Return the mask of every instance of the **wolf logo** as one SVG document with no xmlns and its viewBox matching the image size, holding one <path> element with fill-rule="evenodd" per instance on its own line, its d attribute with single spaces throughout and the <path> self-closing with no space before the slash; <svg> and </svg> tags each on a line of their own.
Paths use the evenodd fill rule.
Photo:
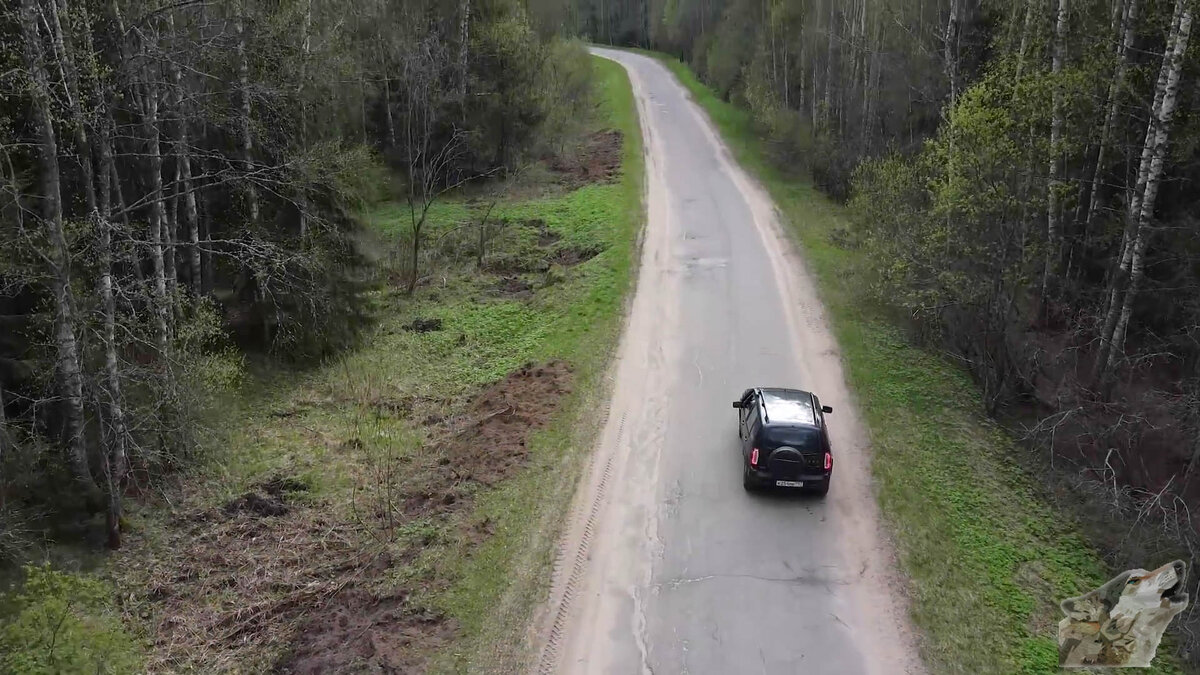
<svg viewBox="0 0 1200 675">
<path fill-rule="evenodd" d="M 1154 570 L 1135 569 L 1127 571 L 1087 594 L 1064 600 L 1060 605 L 1066 616 L 1059 624 L 1059 664 L 1064 667 L 1149 667 L 1166 628 L 1172 619 L 1188 606 L 1188 594 L 1183 591 L 1186 568 L 1182 561 L 1175 561 Z"/>
</svg>

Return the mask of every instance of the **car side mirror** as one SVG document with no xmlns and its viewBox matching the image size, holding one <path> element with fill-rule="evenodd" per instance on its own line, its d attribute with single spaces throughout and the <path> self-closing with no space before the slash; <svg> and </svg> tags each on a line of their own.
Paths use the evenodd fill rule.
<svg viewBox="0 0 1200 675">
<path fill-rule="evenodd" d="M 739 409 L 743 407 L 741 401 L 735 401 L 732 403 L 732 407 L 736 409 Z"/>
<path fill-rule="evenodd" d="M 833 412 L 833 411 L 832 407 L 825 405 L 827 406 L 822 406 L 822 412 L 829 414 Z"/>
</svg>

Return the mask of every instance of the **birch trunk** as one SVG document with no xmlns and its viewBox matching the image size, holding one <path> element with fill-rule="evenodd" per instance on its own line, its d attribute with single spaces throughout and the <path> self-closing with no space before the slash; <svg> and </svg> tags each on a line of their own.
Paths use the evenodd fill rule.
<svg viewBox="0 0 1200 675">
<path fill-rule="evenodd" d="M 251 115 L 251 97 L 249 87 L 248 62 L 246 52 L 246 45 L 244 7 L 239 4 L 235 21 L 237 40 L 238 77 L 240 102 L 239 132 L 240 137 L 242 166 L 245 176 L 244 185 L 249 219 L 252 227 L 259 222 L 259 208 L 257 190 L 250 175 L 253 170 L 252 158 L 253 144 L 250 125 Z"/>
<path fill-rule="evenodd" d="M 1085 230 L 1090 227 L 1100 207 L 1101 199 L 1100 183 L 1104 174 L 1104 165 L 1113 128 L 1116 124 L 1121 92 L 1123 88 L 1127 69 L 1128 55 L 1134 40 L 1134 27 L 1136 20 L 1139 0 L 1128 0 L 1121 15 L 1121 39 L 1116 46 L 1116 56 L 1117 60 L 1112 81 L 1109 86 L 1106 99 L 1106 112 L 1099 143 L 1091 185 L 1087 211 L 1084 222 Z"/>
<path fill-rule="evenodd" d="M 776 29 L 774 19 L 774 13 L 767 0 L 763 0 L 763 9 L 762 13 L 764 23 L 770 34 L 770 41 L 769 45 L 771 58 L 771 81 L 774 90 L 778 93 L 780 84 L 776 43 Z M 782 95 L 786 100 L 786 94 Z"/>
<path fill-rule="evenodd" d="M 188 246 L 189 280 L 193 293 L 201 295 L 201 263 L 197 203 L 193 187 L 191 163 L 191 153 L 188 122 L 183 94 L 183 86 L 181 70 L 175 59 L 168 60 L 173 85 L 175 89 L 174 106 L 179 120 L 178 125 L 176 151 L 177 173 L 177 189 L 182 189 L 183 205 L 183 217 L 188 236 Z M 177 35 L 173 17 L 169 11 L 167 15 L 168 27 L 172 35 Z"/>
<path fill-rule="evenodd" d="M 381 63 L 381 65 L 384 69 L 383 75 L 384 87 L 384 98 L 385 120 L 387 127 L 388 143 L 389 150 L 393 150 L 396 146 L 396 138 L 395 125 L 392 107 L 392 101 L 389 78 L 386 69 L 386 65 Z"/>
<path fill-rule="evenodd" d="M 107 397 L 106 406 L 108 425 L 106 436 L 107 444 L 106 478 L 108 498 L 108 511 L 106 521 L 109 548 L 116 549 L 121 546 L 122 493 L 127 469 L 127 437 L 116 347 L 115 322 L 116 312 L 112 274 L 111 202 L 106 191 L 102 189 L 96 224 L 100 235 L 100 276 L 98 284 L 102 307 L 105 368 L 104 385 Z M 106 183 L 116 167 L 111 154 L 110 128 L 100 135 L 99 143 L 101 183 Z"/>
<path fill-rule="evenodd" d="M 873 145 L 875 127 L 874 122 L 876 114 L 876 103 L 875 99 L 878 94 L 882 67 L 879 61 L 879 52 L 881 48 L 881 37 L 882 29 L 879 23 L 876 23 L 876 32 L 875 43 L 870 58 L 870 80 L 864 104 L 864 127 L 863 132 L 865 153 L 869 153 Z"/>
<path fill-rule="evenodd" d="M 163 233 L 164 261 L 164 272 L 168 304 L 169 309 L 173 312 L 177 311 L 177 295 L 176 291 L 178 279 L 175 253 L 178 228 L 179 196 L 178 192 L 181 179 L 178 162 L 175 166 L 175 174 L 172 181 L 164 229 Z"/>
<path fill-rule="evenodd" d="M 1022 74 L 1024 62 L 1027 52 L 1033 20 L 1035 2 L 1039 0 L 1026 0 L 1025 5 L 1025 11 L 1016 67 L 1015 79 L 1020 80 Z"/>
<path fill-rule="evenodd" d="M 783 84 L 782 82 L 784 104 L 785 108 L 790 109 L 790 93 L 789 70 L 789 49 L 785 44 L 782 56 L 783 66 Z M 803 106 L 803 86 L 801 86 L 800 91 L 801 98 L 800 105 Z M 803 74 L 801 71 L 801 79 L 803 79 Z"/>
<path fill-rule="evenodd" d="M 77 480 L 91 482 L 85 439 L 81 364 L 74 329 L 74 301 L 70 285 L 70 256 L 63 225 L 58 147 L 53 121 L 50 86 L 44 64 L 42 41 L 38 24 L 38 10 L 33 0 L 22 0 L 19 11 L 25 64 L 32 80 L 33 121 L 38 135 L 38 166 L 43 193 L 42 215 L 51 247 L 52 275 L 51 283 L 55 306 L 54 335 L 56 350 L 56 368 L 64 413 L 68 465 Z"/>
<path fill-rule="evenodd" d="M 10 444 L 5 406 L 5 398 L 4 394 L 3 383 L 0 381 L 0 466 L 2 466 L 9 450 Z M 0 481 L 0 509 L 4 506 L 5 502 L 4 485 Z"/>
<path fill-rule="evenodd" d="M 950 10 L 944 37 L 944 56 L 946 73 L 950 87 L 949 104 L 952 108 L 956 100 L 959 87 L 958 76 L 958 47 L 960 20 L 960 0 L 951 0 Z"/>
<path fill-rule="evenodd" d="M 300 81 L 298 87 L 298 96 L 300 111 L 299 131 L 301 148 L 306 157 L 308 148 L 308 108 L 305 93 L 311 49 L 312 0 L 306 0 L 302 26 L 302 56 Z M 306 238 L 308 226 L 308 208 L 307 192 L 305 186 L 301 185 L 298 191 L 297 200 L 299 213 L 298 218 L 299 235 L 302 241 Z M 390 116 L 390 103 L 385 102 Z"/>
<path fill-rule="evenodd" d="M 1184 54 L 1187 49 L 1193 15 L 1188 0 L 1177 0 L 1171 34 L 1160 74 L 1161 96 L 1155 96 L 1159 105 L 1148 126 L 1139 175 L 1139 184 L 1144 185 L 1141 197 L 1130 214 L 1134 221 L 1129 270 L 1129 286 L 1124 294 L 1119 317 L 1114 327 L 1104 371 L 1110 375 L 1123 355 L 1125 340 L 1134 302 L 1144 275 L 1144 257 L 1152 234 L 1150 230 L 1158 191 L 1164 167 L 1171 123 L 1178 100 L 1179 84 Z"/>
<path fill-rule="evenodd" d="M 458 56 L 459 88 L 458 92 L 460 104 L 465 102 L 467 89 L 469 48 L 469 28 L 471 11 L 470 0 L 459 0 L 459 52 Z"/>
<path fill-rule="evenodd" d="M 100 277 L 97 284 L 101 302 L 102 327 L 101 342 L 103 346 L 105 363 L 102 387 L 106 395 L 105 408 L 107 424 L 105 432 L 105 477 L 108 506 L 106 521 L 109 548 L 116 549 L 121 546 L 122 495 L 127 471 L 128 433 L 126 424 L 117 353 L 115 292 L 112 271 L 113 266 L 112 243 L 112 194 L 110 188 L 116 173 L 112 142 L 115 135 L 115 125 L 98 80 L 93 76 L 90 80 L 92 94 L 99 107 L 100 128 L 96 135 L 96 145 L 99 156 L 98 202 L 96 210 L 92 211 L 99 236 Z M 94 48 L 91 37 L 91 21 L 85 6 L 83 13 L 84 53 L 94 53 Z"/>
<path fill-rule="evenodd" d="M 168 302 L 164 258 L 164 232 L 166 228 L 162 178 L 162 159 L 160 141 L 158 88 L 154 73 L 146 67 L 142 108 L 143 116 L 142 124 L 146 140 L 147 163 L 146 176 L 150 202 L 150 249 L 154 277 L 153 282 L 154 312 L 159 354 L 164 361 L 169 355 Z"/>
<path fill-rule="evenodd" d="M 54 47 L 62 71 L 67 103 L 70 111 L 72 130 L 79 157 L 79 163 L 83 179 L 85 200 L 87 211 L 90 215 L 96 208 L 95 178 L 92 164 L 90 143 L 87 133 L 87 128 L 82 109 L 79 84 L 78 69 L 70 46 L 63 32 L 60 14 L 66 14 L 67 8 L 65 0 L 56 0 L 47 4 Z"/>
<path fill-rule="evenodd" d="M 1060 253 L 1061 228 L 1059 195 L 1060 185 L 1059 175 L 1061 170 L 1060 150 L 1062 129 L 1062 86 L 1059 80 L 1064 58 L 1068 8 L 1068 0 L 1058 0 L 1058 5 L 1052 59 L 1052 111 L 1050 149 L 1047 219 L 1047 247 L 1044 264 L 1042 290 L 1043 298 L 1046 293 L 1049 278 L 1055 274 Z"/>
<path fill-rule="evenodd" d="M 1099 380 L 1106 378 L 1115 329 L 1119 321 L 1122 293 L 1131 275 L 1136 226 L 1148 177 L 1154 148 L 1151 146 L 1158 136 L 1151 134 L 1154 121 L 1160 112 L 1165 94 L 1169 68 L 1167 58 L 1173 48 L 1182 9 L 1177 5 L 1174 11 L 1164 57 L 1156 83 L 1153 102 L 1151 106 L 1146 137 L 1143 145 L 1139 167 L 1134 187 L 1129 196 L 1129 208 L 1120 246 L 1117 264 L 1111 277 L 1104 322 L 1100 337 L 1100 349 L 1094 367 L 1094 379 Z"/>
<path fill-rule="evenodd" d="M 812 62 L 811 84 L 812 88 L 812 95 L 810 98 L 811 118 L 814 129 L 818 127 L 819 121 L 819 108 L 818 103 L 820 99 L 818 68 L 817 60 L 814 55 Z"/>
<path fill-rule="evenodd" d="M 831 93 L 832 67 L 834 51 L 835 11 L 837 0 L 827 0 L 829 3 L 829 19 L 827 27 L 827 48 L 825 70 L 824 95 L 824 105 L 823 118 L 827 130 L 828 128 L 829 116 L 831 113 Z"/>
</svg>

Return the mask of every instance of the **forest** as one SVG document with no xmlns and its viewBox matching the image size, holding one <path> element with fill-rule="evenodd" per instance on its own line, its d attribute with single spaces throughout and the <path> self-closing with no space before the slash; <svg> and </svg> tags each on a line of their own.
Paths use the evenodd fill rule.
<svg viewBox="0 0 1200 675">
<path fill-rule="evenodd" d="M 559 40 L 556 13 L 506 1 L 406 2 L 159 3 L 21 0 L 0 13 L 3 97 L 0 101 L 0 290 L 0 557 L 10 563 L 48 525 L 67 538 L 92 538 L 87 514 L 106 513 L 104 536 L 110 548 L 121 547 L 124 498 L 157 490 L 159 478 L 187 465 L 220 425 L 213 406 L 240 380 L 247 354 L 300 364 L 352 345 L 364 322 L 360 292 L 364 266 L 357 210 L 382 198 L 408 204 L 408 227 L 401 237 L 411 255 L 406 284 L 410 294 L 420 275 L 422 227 L 431 204 L 448 189 L 501 174 L 557 139 L 574 111 L 562 101 L 587 89 L 587 71 L 570 72 L 571 56 L 582 51 Z"/>
<path fill-rule="evenodd" d="M 873 298 L 923 345 L 962 364 L 983 392 L 983 406 L 1032 448 L 1024 463 L 1081 516 L 1111 567 L 1140 566 L 1146 550 L 1200 560 L 1192 506 L 1200 495 L 1200 191 L 1200 58 L 1193 32 L 1196 0 L 328 0 L 149 3 L 145 0 L 12 0 L 0 12 L 0 580 L 59 544 L 116 555 L 139 535 L 130 511 L 173 513 L 179 485 L 225 460 L 231 404 L 265 372 L 297 378 L 357 348 L 379 320 L 367 290 L 379 287 L 381 254 L 404 312 L 454 301 L 444 273 L 440 300 L 414 300 L 430 283 L 433 260 L 473 260 L 473 275 L 527 272 L 563 286 L 564 266 L 521 261 L 524 254 L 605 261 L 599 235 L 573 223 L 556 232 L 535 217 L 488 220 L 501 197 L 490 196 L 449 225 L 443 203 L 457 193 L 501 194 L 541 160 L 572 144 L 595 109 L 589 60 L 574 35 L 596 43 L 657 50 L 680 57 L 719 95 L 749 111 L 776 167 L 843 203 L 853 223 L 830 238 L 867 262 Z M 30 594 L 110 602 L 112 589 L 29 574 Z M 429 400 L 423 382 L 394 400 L 363 393 L 362 410 L 411 408 Z M 439 516 L 459 507 L 397 489 L 380 512 L 408 509 L 407 499 Z M 602 172 L 621 162 L 620 132 L 590 139 Z M 517 234 L 534 242 L 501 263 L 485 260 L 486 245 Z M 382 204 L 394 215 L 385 254 L 365 215 Z M 582 191 L 580 213 L 595 214 L 615 198 Z M 480 320 L 495 349 L 519 330 Z M 441 323 L 407 316 L 403 334 L 440 330 Z M 471 372 L 484 385 L 510 372 L 490 363 Z M 377 489 L 392 490 L 399 460 L 389 456 Z M 368 451 L 357 427 L 337 448 Z M 534 293 L 525 279 L 503 276 L 516 294 Z M 438 537 L 416 529 L 403 535 L 433 547 Z M 20 644 L 27 634 L 0 631 L 0 645 Z M 411 373 L 454 379 L 415 363 Z M 598 314 L 617 316 L 618 295 Z M 290 407 L 267 416 L 301 416 Z"/>
<path fill-rule="evenodd" d="M 375 386 L 397 401 L 414 372 L 423 395 L 441 383 L 440 405 L 461 412 L 478 389 L 519 368 L 520 349 L 498 358 L 463 352 L 471 371 L 439 380 L 416 367 L 396 368 L 385 387 L 367 370 L 350 380 L 346 364 L 403 355 L 403 347 L 380 347 L 389 337 L 425 335 L 425 292 L 435 271 L 469 284 L 490 283 L 489 257 L 513 248 L 526 226 L 505 198 L 529 167 L 553 164 L 530 183 L 571 195 L 587 169 L 570 164 L 581 138 L 618 115 L 599 111 L 591 59 L 564 29 L 565 3 L 488 0 L 147 2 L 143 0 L 17 0 L 0 9 L 0 590 L 0 670 L 22 672 L 131 672 L 185 662 L 204 671 L 236 657 L 241 667 L 272 667 L 284 659 L 320 659 L 293 641 L 295 624 L 315 605 L 313 587 L 343 588 L 398 542 L 394 515 L 407 507 L 395 494 L 396 453 L 422 445 L 387 443 L 385 459 L 359 437 L 366 414 L 380 424 L 379 395 L 359 393 Z M 280 478 L 253 464 L 254 434 L 309 430 L 322 424 L 346 438 L 316 471 L 282 465 Z M 229 603 L 224 620 L 209 621 L 207 580 L 226 573 L 233 584 L 246 582 L 238 556 L 283 567 Z M 272 410 L 315 389 L 341 396 L 326 419 L 315 422 Z M 204 567 L 191 603 L 185 583 L 173 583 L 171 602 L 154 592 L 155 575 L 175 565 Z M 626 207 L 589 210 L 597 224 L 572 223 L 576 242 L 609 228 Z M 223 629 L 254 602 L 273 611 L 251 617 L 260 639 Z M 283 541 L 314 540 L 314 547 L 255 553 L 245 541 Z M 607 141 L 609 174 L 621 164 L 621 131 L 595 137 Z M 429 489 L 435 473 L 408 466 L 409 490 Z M 461 312 L 511 311 L 465 300 L 440 305 Z M 212 532 L 187 534 L 183 511 L 212 522 Z M 453 536 L 460 526 L 444 507 L 428 515 Z M 328 548 L 326 521 L 351 544 L 351 551 Z M 580 283 L 555 295 L 564 304 L 590 292 Z M 265 524 L 280 534 L 243 540 L 241 534 Z M 385 411 L 396 429 L 408 424 L 394 401 Z M 492 340 L 486 351 L 523 336 L 517 329 Z M 346 653 L 375 634 L 355 628 Z M 404 638 L 387 613 L 378 631 Z M 382 602 L 398 605 L 399 591 L 384 585 Z M 492 200 L 477 217 L 467 197 Z M 431 611 L 406 602 L 404 620 Z M 446 631 L 428 620 L 429 645 Z M 341 471 L 352 474 L 350 481 L 321 483 Z M 378 517 L 360 517 L 369 497 Z M 388 480 L 367 471 L 387 463 Z M 406 660 L 435 649 L 402 651 Z"/>
<path fill-rule="evenodd" d="M 596 41 L 668 52 L 684 61 L 718 95 L 749 110 L 773 163 L 846 205 L 853 225 L 833 234 L 837 244 L 868 260 L 873 297 L 922 343 L 968 368 L 983 393 L 983 405 L 1034 450 L 1026 465 L 1085 522 L 1113 568 L 1135 567 L 1148 551 L 1169 551 L 1196 561 L 1197 524 L 1191 512 L 1200 494 L 1200 387 L 1199 222 L 1200 54 L 1194 35 L 1195 3 L 1188 0 L 579 0 L 572 11 L 578 30 Z"/>
</svg>

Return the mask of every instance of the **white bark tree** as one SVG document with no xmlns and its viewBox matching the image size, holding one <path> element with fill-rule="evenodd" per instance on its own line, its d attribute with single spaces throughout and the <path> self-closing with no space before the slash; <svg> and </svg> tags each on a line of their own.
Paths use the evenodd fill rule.
<svg viewBox="0 0 1200 675">
<path fill-rule="evenodd" d="M 1049 280 L 1056 272 L 1061 246 L 1061 214 L 1060 197 L 1061 185 L 1060 176 L 1062 160 L 1062 83 L 1060 79 L 1064 60 L 1068 15 L 1068 0 L 1058 0 L 1051 68 L 1052 103 L 1048 195 L 1047 196 L 1047 245 L 1043 272 L 1042 293 L 1045 297 Z"/>
<path fill-rule="evenodd" d="M 45 67 L 43 43 L 40 26 L 45 22 L 35 0 L 21 0 L 19 15 L 22 36 L 24 63 L 31 82 L 30 96 L 33 103 L 33 120 L 37 131 L 39 176 L 42 195 L 42 220 L 47 231 L 50 248 L 47 261 L 51 272 L 55 312 L 54 323 L 54 339 L 56 350 L 56 369 L 62 405 L 68 465 L 77 479 L 92 486 L 84 428 L 83 386 L 81 365 L 75 329 L 75 305 L 71 287 L 71 257 L 66 238 L 63 219 L 60 169 L 58 159 L 59 152 L 49 80 Z"/>
<path fill-rule="evenodd" d="M 1137 185 L 1129 214 L 1130 222 L 1120 272 L 1128 274 L 1128 286 L 1121 295 L 1121 304 L 1111 302 L 1105 328 L 1112 322 L 1111 334 L 1102 336 L 1106 354 L 1103 373 L 1110 376 L 1124 355 L 1124 344 L 1134 303 L 1144 275 L 1144 256 L 1152 234 L 1151 223 L 1164 166 L 1171 124 L 1177 104 L 1184 55 L 1188 47 L 1193 16 L 1189 0 L 1176 0 L 1172 24 L 1156 87 L 1155 106 L 1148 124 L 1139 168 Z"/>
<path fill-rule="evenodd" d="M 1122 9 L 1120 23 L 1120 38 L 1116 47 L 1116 64 L 1114 68 L 1113 78 L 1108 88 L 1106 99 L 1106 112 L 1101 132 L 1089 194 L 1088 206 L 1084 222 L 1085 230 L 1093 223 L 1101 204 L 1101 182 L 1105 173 L 1105 165 L 1114 128 L 1117 122 L 1120 101 L 1128 67 L 1128 57 L 1134 41 L 1139 0 L 1128 0 Z"/>
</svg>

